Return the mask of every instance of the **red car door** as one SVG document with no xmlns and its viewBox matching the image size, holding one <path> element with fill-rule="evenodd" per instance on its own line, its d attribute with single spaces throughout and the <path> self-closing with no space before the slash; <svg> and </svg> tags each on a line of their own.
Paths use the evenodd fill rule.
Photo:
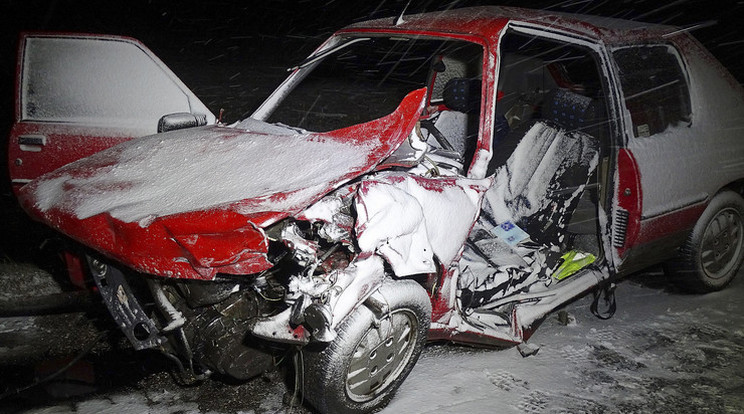
<svg viewBox="0 0 744 414">
<path fill-rule="evenodd" d="M 23 33 L 20 38 L 16 80 L 15 116 L 9 139 L 9 169 L 14 191 L 33 179 L 69 163 L 135 137 L 156 133 L 159 119 L 165 115 L 175 113 L 189 113 L 205 115 L 207 123 L 214 123 L 215 117 L 197 97 L 150 51 L 141 42 L 130 38 L 106 35 L 37 33 Z"/>
</svg>

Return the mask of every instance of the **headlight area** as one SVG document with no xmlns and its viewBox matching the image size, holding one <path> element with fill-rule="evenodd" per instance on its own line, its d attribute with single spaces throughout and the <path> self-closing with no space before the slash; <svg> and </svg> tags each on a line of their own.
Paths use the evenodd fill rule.
<svg viewBox="0 0 744 414">
<path fill-rule="evenodd" d="M 306 344 L 312 340 L 323 342 L 328 342 L 335 338 L 333 315 L 333 306 L 335 301 L 349 284 L 345 275 L 355 256 L 355 251 L 351 244 L 344 241 L 349 239 L 349 232 L 339 231 L 343 224 L 354 222 L 350 219 L 339 218 L 332 223 L 318 221 L 311 223 L 307 221 L 288 219 L 276 224 L 265 230 L 270 242 L 269 249 L 270 260 L 276 260 L 274 268 L 264 273 L 264 277 L 286 288 L 282 302 L 287 306 L 281 312 L 254 320 L 250 327 L 251 334 L 267 340 L 300 345 Z"/>
<path fill-rule="evenodd" d="M 325 342 L 335 337 L 332 327 L 332 303 L 349 283 L 342 275 L 355 255 L 351 245 L 321 237 L 325 223 L 286 219 L 265 229 L 269 244 L 268 258 L 274 267 L 254 275 L 219 275 L 211 281 L 160 278 L 138 273 L 104 257 L 88 256 L 88 267 L 107 307 L 118 325 L 136 350 L 152 349 L 161 351 L 177 364 L 185 379 L 193 379 L 215 372 L 246 380 L 274 367 L 275 356 L 288 350 L 286 344 L 303 345 L 313 340 Z"/>
</svg>

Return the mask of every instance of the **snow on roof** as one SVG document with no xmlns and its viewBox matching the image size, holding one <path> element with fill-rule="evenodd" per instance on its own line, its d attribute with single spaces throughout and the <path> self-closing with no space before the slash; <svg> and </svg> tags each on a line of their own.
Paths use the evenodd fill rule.
<svg viewBox="0 0 744 414">
<path fill-rule="evenodd" d="M 495 39 L 506 24 L 514 21 L 547 25 L 551 28 L 575 33 L 610 43 L 622 43 L 637 39 L 657 38 L 679 30 L 675 27 L 614 18 L 510 7 L 492 6 L 480 6 L 403 16 L 403 23 L 396 25 L 393 18 L 386 18 L 357 23 L 349 26 L 341 31 L 353 31 L 369 29 L 376 30 L 429 31 L 456 34 L 472 35 L 488 39 Z"/>
</svg>

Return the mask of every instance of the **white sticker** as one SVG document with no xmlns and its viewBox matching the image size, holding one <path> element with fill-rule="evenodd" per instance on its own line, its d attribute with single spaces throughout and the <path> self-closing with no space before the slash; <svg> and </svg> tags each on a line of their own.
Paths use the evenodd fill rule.
<svg viewBox="0 0 744 414">
<path fill-rule="evenodd" d="M 642 124 L 637 126 L 637 135 L 640 137 L 648 137 L 652 134 L 650 134 L 650 129 L 648 125 L 649 124 Z"/>
<path fill-rule="evenodd" d="M 516 225 L 509 221 L 507 221 L 497 226 L 494 230 L 495 235 L 504 241 L 511 246 L 514 246 L 526 239 L 530 237 L 526 232 Z"/>
</svg>

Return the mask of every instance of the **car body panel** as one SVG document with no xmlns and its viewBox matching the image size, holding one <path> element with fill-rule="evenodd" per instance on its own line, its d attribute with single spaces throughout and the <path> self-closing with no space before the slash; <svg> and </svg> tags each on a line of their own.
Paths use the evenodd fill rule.
<svg viewBox="0 0 744 414">
<path fill-rule="evenodd" d="M 389 156 L 410 134 L 423 107 L 425 90 L 418 90 L 409 94 L 393 114 L 367 123 L 325 133 L 305 133 L 273 127 L 283 134 L 273 134 L 242 129 L 240 124 L 230 127 L 214 126 L 177 131 L 136 139 L 66 166 L 39 178 L 20 190 L 19 200 L 32 215 L 83 243 L 140 271 L 167 277 L 212 279 L 216 273 L 252 274 L 271 266 L 266 260 L 267 242 L 258 226 L 265 227 L 280 219 L 297 213 L 343 183 L 369 171 Z M 185 180 L 190 183 L 187 195 L 178 183 Z M 309 156 L 326 162 L 305 163 Z M 304 169 L 308 175 L 296 175 Z"/>
<path fill-rule="evenodd" d="M 548 313 L 571 300 L 647 262 L 648 255 L 662 250 L 661 260 L 676 250 L 713 196 L 723 188 L 744 179 L 744 141 L 739 140 L 744 107 L 741 87 L 683 30 L 667 26 L 515 8 L 471 8 L 358 23 L 342 29 L 315 52 L 320 54 L 335 47 L 343 36 L 404 36 L 466 41 L 483 47 L 478 134 L 472 162 L 462 171 L 444 173 L 424 166 L 424 157 L 411 157 L 411 165 L 388 158 L 408 140 L 414 156 L 417 124 L 441 109 L 430 108 L 430 94 L 421 89 L 410 93 L 394 113 L 376 120 L 324 133 L 305 133 L 262 122 L 303 77 L 301 64 L 249 119 L 230 127 L 212 127 L 154 135 L 100 153 L 47 174 L 21 189 L 19 198 L 30 214 L 86 245 L 138 271 L 170 278 L 214 279 L 218 273 L 253 276 L 274 266 L 267 255 L 271 241 L 292 248 L 305 270 L 289 277 L 288 308 L 253 325 L 267 337 L 282 331 L 281 341 L 305 345 L 309 334 L 294 338 L 299 325 L 289 320 L 311 301 L 326 307 L 329 330 L 369 298 L 387 275 L 425 281 L 433 306 L 430 338 L 485 344 L 514 344 L 526 340 Z M 501 66 L 501 41 L 510 31 L 583 48 L 598 64 L 599 96 L 606 98 L 608 138 L 587 154 L 583 181 L 566 191 L 576 202 L 590 185 L 597 187 L 591 205 L 596 232 L 587 236 L 600 257 L 564 279 L 553 279 L 547 261 L 561 251 L 559 244 L 513 243 L 504 248 L 524 262 L 521 271 L 533 279 L 508 280 L 493 290 L 507 292 L 479 310 L 463 306 L 461 285 L 468 255 L 476 251 L 472 238 L 486 191 L 498 185 L 509 186 L 507 178 L 496 184 L 489 163 L 494 158 L 496 113 Z M 623 102 L 619 69 L 611 58 L 614 48 L 660 43 L 675 45 L 690 83 L 693 117 L 690 126 L 676 125 L 666 137 L 634 137 L 632 115 Z M 320 253 L 320 241 L 303 238 L 294 221 L 304 221 L 323 229 L 322 242 L 332 242 L 349 252 L 345 267 L 317 276 L 314 266 L 330 258 Z M 591 141 L 592 134 L 545 123 L 537 131 L 567 139 Z M 548 195 L 555 170 L 568 170 L 560 159 L 546 162 L 540 177 Z M 502 203 L 539 204 L 517 191 L 497 191 Z M 29 136 L 23 145 L 41 148 L 43 130 L 18 129 Z M 178 154 L 179 140 L 196 140 L 204 144 L 199 151 Z M 229 159 L 258 148 L 247 168 L 220 159 Z M 267 234 L 277 222 L 289 223 L 274 241 Z M 202 183 L 183 188 L 179 179 L 189 176 Z M 545 218 L 569 203 L 535 212 Z M 140 176 L 130 175 L 143 165 L 157 166 Z M 264 190 L 230 193 L 243 185 Z M 306 143 L 317 143 L 324 151 L 306 151 Z M 521 148 L 526 160 L 537 151 Z M 110 179 L 120 167 L 124 179 Z M 567 90 L 571 82 L 553 82 Z M 261 147 L 250 147 L 261 138 Z"/>
<path fill-rule="evenodd" d="M 209 123 L 215 123 L 215 117 L 187 87 L 151 52 L 137 40 L 119 36 L 64 33 L 22 33 L 20 37 L 16 82 L 16 99 L 14 123 L 10 135 L 8 154 L 11 178 L 14 190 L 42 174 L 135 137 L 156 133 L 159 118 L 169 113 L 186 112 L 203 114 Z"/>
<path fill-rule="evenodd" d="M 563 13 L 544 10 L 535 10 L 512 7 L 490 6 L 485 7 L 469 7 L 437 12 L 405 16 L 399 24 L 393 19 L 379 19 L 361 22 L 350 25 L 344 30 L 373 31 L 405 30 L 422 33 L 445 34 L 452 36 L 463 35 L 478 36 L 495 45 L 501 32 L 508 23 L 523 23 L 599 41 L 606 45 L 610 45 L 642 42 L 678 31 L 677 27 L 596 16 Z"/>
<path fill-rule="evenodd" d="M 396 275 L 405 276 L 437 272 L 436 261 L 448 267 L 457 257 L 478 215 L 483 195 L 492 183 L 492 179 L 474 179 L 450 177 L 429 178 L 393 173 L 363 181 L 358 191 L 357 211 L 359 216 L 356 231 L 358 244 L 362 252 L 379 254 L 388 261 Z"/>
<path fill-rule="evenodd" d="M 691 118 L 688 124 L 681 123 L 660 133 L 645 137 L 634 137 L 629 114 L 625 111 L 627 138 L 626 154 L 632 154 L 640 187 L 632 192 L 638 196 L 638 211 L 631 213 L 626 244 L 621 249 L 620 256 L 627 250 L 630 256 L 624 272 L 636 270 L 657 260 L 674 254 L 675 248 L 683 242 L 712 197 L 728 185 L 735 183 L 744 176 L 744 143 L 740 132 L 744 111 L 744 93 L 741 87 L 700 44 L 688 35 L 678 34 L 647 44 L 671 47 L 678 54 L 689 85 L 691 108 Z M 624 185 L 617 195 L 620 205 L 627 198 Z M 628 161 L 617 165 L 629 165 Z"/>
</svg>

